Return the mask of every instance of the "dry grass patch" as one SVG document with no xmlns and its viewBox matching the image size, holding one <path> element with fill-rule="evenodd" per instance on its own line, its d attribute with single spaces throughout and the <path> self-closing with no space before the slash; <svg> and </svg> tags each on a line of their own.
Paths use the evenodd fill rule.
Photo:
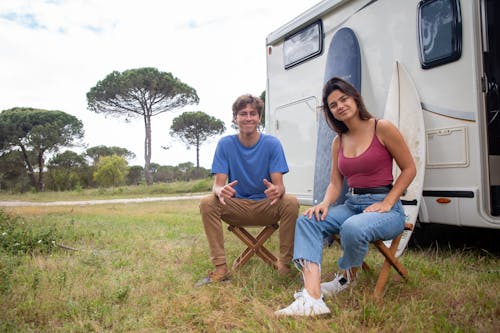
<svg viewBox="0 0 500 333">
<path fill-rule="evenodd" d="M 294 292 L 301 288 L 299 274 L 292 278 L 283 278 L 256 257 L 239 271 L 233 274 L 229 282 L 197 288 L 193 284 L 212 269 L 198 209 L 198 200 L 187 201 L 86 206 L 34 207 L 9 208 L 8 212 L 21 216 L 26 225 L 36 227 L 51 225 L 55 227 L 59 242 L 74 250 L 57 247 L 50 253 L 33 255 L 15 255 L 0 251 L 0 328 L 2 332 L 301 332 L 359 332 L 493 332 L 500 325 L 499 286 L 500 278 L 498 257 L 481 251 L 439 251 L 434 249 L 408 250 L 401 259 L 411 274 L 409 281 L 405 282 L 391 274 L 383 304 L 376 304 L 371 297 L 381 262 L 381 256 L 374 250 L 368 254 L 367 261 L 375 272 L 361 275 L 356 287 L 326 302 L 332 311 L 330 318 L 275 318 L 272 312 L 291 303 Z M 227 260 L 234 260 L 245 247 L 234 235 L 225 230 Z M 336 260 L 340 254 L 338 246 L 325 250 L 323 270 L 326 278 L 336 271 Z M 278 243 L 276 234 L 270 239 L 269 248 L 277 253 Z"/>
</svg>

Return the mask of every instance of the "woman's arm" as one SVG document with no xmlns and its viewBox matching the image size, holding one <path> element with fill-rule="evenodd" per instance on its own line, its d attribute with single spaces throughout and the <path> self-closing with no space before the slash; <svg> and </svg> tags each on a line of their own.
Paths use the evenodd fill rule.
<svg viewBox="0 0 500 333">
<path fill-rule="evenodd" d="M 330 177 L 330 181 L 328 186 L 324 197 L 321 203 L 310 208 L 304 214 L 311 218 L 313 213 L 318 221 L 324 220 L 328 212 L 329 206 L 337 201 L 342 189 L 343 178 L 338 169 L 338 153 L 340 145 L 340 141 L 337 135 L 332 142 L 332 165 Z"/>
<path fill-rule="evenodd" d="M 342 189 L 343 178 L 338 168 L 338 154 L 340 147 L 340 140 L 337 135 L 332 142 L 332 164 L 330 177 L 330 181 L 325 194 L 322 204 L 329 206 L 337 201 Z"/>
</svg>

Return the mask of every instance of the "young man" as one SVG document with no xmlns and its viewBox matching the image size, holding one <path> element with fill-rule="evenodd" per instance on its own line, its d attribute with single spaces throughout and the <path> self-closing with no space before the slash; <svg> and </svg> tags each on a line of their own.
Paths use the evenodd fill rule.
<svg viewBox="0 0 500 333">
<path fill-rule="evenodd" d="M 232 225 L 251 226 L 260 226 L 271 225 L 279 221 L 280 256 L 278 262 L 278 272 L 284 275 L 290 273 L 290 264 L 293 254 L 293 246 L 295 226 L 298 215 L 298 200 L 293 196 L 285 194 L 285 188 L 283 182 L 283 175 L 289 171 L 281 144 L 277 138 L 259 132 L 258 128 L 260 124 L 263 107 L 263 101 L 253 95 L 241 95 L 232 106 L 233 120 L 239 129 L 239 133 L 223 137 L 218 143 L 212 166 L 212 173 L 214 177 L 213 193 L 203 198 L 200 204 L 201 215 L 210 250 L 211 259 L 216 269 L 199 282 L 198 285 L 222 281 L 228 279 L 228 269 L 225 258 L 222 221 Z"/>
</svg>

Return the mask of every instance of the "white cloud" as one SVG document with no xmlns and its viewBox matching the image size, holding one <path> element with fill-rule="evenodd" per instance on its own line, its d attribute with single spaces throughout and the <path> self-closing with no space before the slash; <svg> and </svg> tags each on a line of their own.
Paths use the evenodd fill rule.
<svg viewBox="0 0 500 333">
<path fill-rule="evenodd" d="M 237 96 L 246 92 L 258 95 L 265 89 L 265 39 L 267 35 L 315 4 L 318 0 L 305 0 L 205 1 L 201 0 L 169 1 L 144 0 L 140 1 L 104 0 L 1 0 L 0 8 L 0 110 L 21 106 L 65 111 L 84 121 L 85 141 L 89 146 L 102 145 L 125 147 L 138 155 L 132 163 L 142 165 L 144 161 L 144 130 L 141 118 L 126 123 L 123 118 L 113 119 L 86 110 L 86 92 L 111 72 L 143 67 L 155 67 L 162 71 L 169 72 L 197 90 L 201 104 L 158 116 L 153 119 L 152 138 L 153 150 L 152 161 L 164 165 L 174 165 L 188 161 L 195 163 L 195 149 L 187 150 L 183 143 L 170 139 L 169 132 L 172 118 L 187 110 L 200 110 L 225 121 L 230 134 L 231 104 Z M 200 164 L 210 168 L 216 138 L 201 147 Z M 160 147 L 171 145 L 168 151 Z"/>
</svg>

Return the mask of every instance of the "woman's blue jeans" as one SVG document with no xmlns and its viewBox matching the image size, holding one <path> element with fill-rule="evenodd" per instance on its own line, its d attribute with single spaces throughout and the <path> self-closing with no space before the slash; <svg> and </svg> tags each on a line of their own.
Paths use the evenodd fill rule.
<svg viewBox="0 0 500 333">
<path fill-rule="evenodd" d="M 310 220 L 307 216 L 299 216 L 296 225 L 294 247 L 294 261 L 300 268 L 303 262 L 313 262 L 321 266 L 324 238 L 332 234 L 339 234 L 343 250 L 343 255 L 338 262 L 339 268 L 344 270 L 361 266 L 368 250 L 369 243 L 376 240 L 387 240 L 392 239 L 398 235 L 404 230 L 405 220 L 405 214 L 401 202 L 397 202 L 389 212 L 382 213 L 376 212 L 363 212 L 363 210 L 372 204 L 383 200 L 387 194 L 364 194 L 360 195 L 347 193 L 345 204 L 330 207 L 325 220 L 317 221 L 314 214 Z"/>
</svg>

